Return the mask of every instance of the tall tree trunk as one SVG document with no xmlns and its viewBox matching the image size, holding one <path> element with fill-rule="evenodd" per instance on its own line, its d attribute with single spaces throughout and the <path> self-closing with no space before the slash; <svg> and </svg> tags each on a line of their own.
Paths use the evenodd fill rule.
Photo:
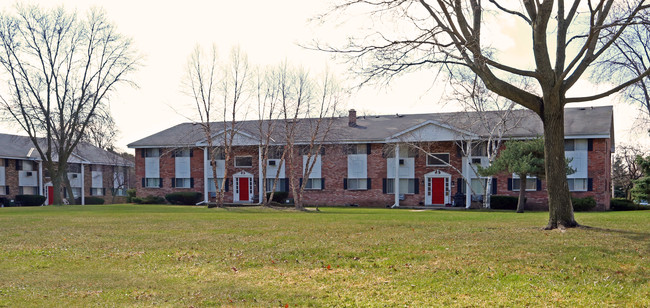
<svg viewBox="0 0 650 308">
<path fill-rule="evenodd" d="M 545 229 L 552 229 L 560 227 L 569 228 L 579 226 L 575 220 L 566 175 L 566 169 L 564 147 L 564 112 L 563 103 L 559 97 L 550 97 L 546 96 L 545 105 L 543 112 L 544 137 L 545 149 L 545 164 L 546 180 L 548 195 L 549 217 L 549 222 Z"/>
<path fill-rule="evenodd" d="M 53 205 L 61 205 L 63 204 L 61 192 L 61 179 L 60 174 L 58 171 L 55 175 L 55 173 L 51 172 L 51 178 L 53 193 L 53 200 L 50 200 Z"/>
<path fill-rule="evenodd" d="M 72 205 L 76 204 L 76 201 L 73 192 L 68 175 L 67 171 L 61 174 L 61 175 L 64 185 L 65 185 L 64 189 L 67 191 L 68 197 L 68 204 Z M 83 190 L 83 185 L 82 188 Z"/>
<path fill-rule="evenodd" d="M 527 182 L 527 175 L 525 174 L 519 174 L 520 182 L 520 186 L 518 200 L 516 213 L 524 213 L 525 202 L 525 198 Z"/>
</svg>

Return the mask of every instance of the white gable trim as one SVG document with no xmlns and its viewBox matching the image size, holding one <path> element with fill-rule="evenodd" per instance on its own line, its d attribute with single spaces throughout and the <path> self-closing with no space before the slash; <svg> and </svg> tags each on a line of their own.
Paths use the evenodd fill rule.
<svg viewBox="0 0 650 308">
<path fill-rule="evenodd" d="M 259 143 L 259 138 L 240 130 L 236 130 L 238 131 L 235 131 L 235 136 L 240 135 L 255 141 L 254 143 L 246 144 L 232 144 L 236 146 L 247 145 L 258 145 Z M 196 143 L 195 146 L 199 147 L 203 147 L 208 146 L 207 139 L 207 137 Z M 212 135 L 211 137 L 213 140 L 218 136 L 223 134 L 227 131 L 232 131 L 232 129 L 230 128 L 225 130 L 220 130 L 220 131 Z"/>
<path fill-rule="evenodd" d="M 480 137 L 476 134 L 468 131 L 462 130 L 452 126 L 433 120 L 428 120 L 424 122 L 397 133 L 385 139 L 388 142 L 399 142 L 399 137 L 403 136 L 407 134 L 415 131 L 426 126 L 432 125 L 446 129 L 459 134 L 460 135 L 466 136 L 470 139 L 475 139 Z M 421 140 L 424 141 L 444 141 L 442 140 Z"/>
</svg>

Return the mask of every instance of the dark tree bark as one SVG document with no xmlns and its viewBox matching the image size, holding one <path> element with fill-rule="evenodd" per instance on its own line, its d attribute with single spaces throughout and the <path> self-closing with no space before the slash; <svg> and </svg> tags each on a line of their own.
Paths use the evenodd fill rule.
<svg viewBox="0 0 650 308">
<path fill-rule="evenodd" d="M 524 213 L 525 204 L 527 179 L 527 175 L 525 174 L 521 174 L 519 175 L 520 179 L 520 188 L 516 212 L 519 213 Z"/>
</svg>

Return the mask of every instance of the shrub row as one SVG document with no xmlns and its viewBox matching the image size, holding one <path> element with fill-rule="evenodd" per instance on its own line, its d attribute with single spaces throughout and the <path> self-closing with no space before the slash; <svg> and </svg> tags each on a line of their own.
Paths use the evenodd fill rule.
<svg viewBox="0 0 650 308">
<path fill-rule="evenodd" d="M 509 196 L 494 195 L 490 197 L 490 207 L 493 209 L 516 210 L 518 201 L 518 197 L 510 196 Z"/>
<path fill-rule="evenodd" d="M 84 203 L 87 205 L 100 205 L 105 203 L 105 201 L 103 198 L 97 197 L 89 196 L 84 198 Z M 75 204 L 81 204 L 81 198 L 76 198 L 75 200 Z"/>
<path fill-rule="evenodd" d="M 288 198 L 288 192 L 274 192 L 272 200 L 273 202 L 282 203 Z M 269 198 L 271 193 L 269 191 L 266 195 L 267 200 Z"/>
<path fill-rule="evenodd" d="M 583 211 L 589 211 L 596 207 L 596 202 L 594 198 L 592 197 L 586 197 L 584 198 L 572 198 L 572 202 L 574 210 L 578 212 Z"/>
<path fill-rule="evenodd" d="M 175 193 L 165 194 L 165 198 L 170 204 L 181 205 L 194 205 L 203 200 L 202 198 L 203 194 L 196 192 L 173 192 Z"/>
<path fill-rule="evenodd" d="M 16 195 L 15 198 L 15 202 L 23 206 L 38 206 L 43 205 L 46 199 L 46 197 L 41 195 Z"/>
<path fill-rule="evenodd" d="M 157 196 L 149 195 L 143 198 L 135 197 L 131 198 L 133 203 L 142 204 L 163 204 L 165 203 L 165 199 L 161 197 Z"/>
</svg>

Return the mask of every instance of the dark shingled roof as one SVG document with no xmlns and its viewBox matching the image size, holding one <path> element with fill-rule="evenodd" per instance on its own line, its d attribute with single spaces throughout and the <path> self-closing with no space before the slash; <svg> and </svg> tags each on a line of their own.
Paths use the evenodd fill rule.
<svg viewBox="0 0 650 308">
<path fill-rule="evenodd" d="M 352 127 L 348 126 L 348 117 L 335 118 L 331 130 L 329 140 L 337 142 L 382 142 L 408 130 L 429 121 L 461 131 L 470 132 L 479 136 L 488 136 L 490 127 L 501 120 L 505 111 L 491 111 L 482 113 L 470 112 L 461 112 L 417 114 L 367 116 L 357 117 L 356 126 Z M 601 107 L 565 108 L 565 135 L 569 137 L 592 136 L 606 136 L 613 139 L 613 109 L 611 105 Z M 191 146 L 205 139 L 205 135 L 200 125 L 191 123 L 182 123 L 129 144 L 129 148 L 164 147 L 176 147 Z M 513 111 L 506 121 L 507 130 L 504 137 L 513 138 L 531 137 L 543 135 L 543 126 L 540 118 L 530 110 L 520 109 Z M 259 121 L 253 121 L 242 121 L 237 124 L 237 130 L 259 139 Z M 282 140 L 283 132 L 283 123 L 277 120 L 272 139 L 277 140 Z M 299 129 L 300 134 L 295 138 L 297 142 L 308 142 L 308 129 Z M 213 123 L 212 128 L 213 135 L 219 133 L 224 127 L 223 123 Z M 313 125 L 317 119 L 300 119 L 300 125 L 308 126 Z"/>
<path fill-rule="evenodd" d="M 25 136 L 5 134 L 0 134 L 0 157 L 4 158 L 25 159 L 31 159 L 40 160 L 40 156 L 29 137 Z M 78 159 L 72 158 L 68 161 L 73 161 L 80 160 L 94 164 L 128 166 L 134 166 L 134 163 L 114 153 L 102 149 L 86 143 L 81 142 L 77 146 L 73 153 Z M 39 139 L 39 144 L 45 145 L 44 139 Z"/>
</svg>

